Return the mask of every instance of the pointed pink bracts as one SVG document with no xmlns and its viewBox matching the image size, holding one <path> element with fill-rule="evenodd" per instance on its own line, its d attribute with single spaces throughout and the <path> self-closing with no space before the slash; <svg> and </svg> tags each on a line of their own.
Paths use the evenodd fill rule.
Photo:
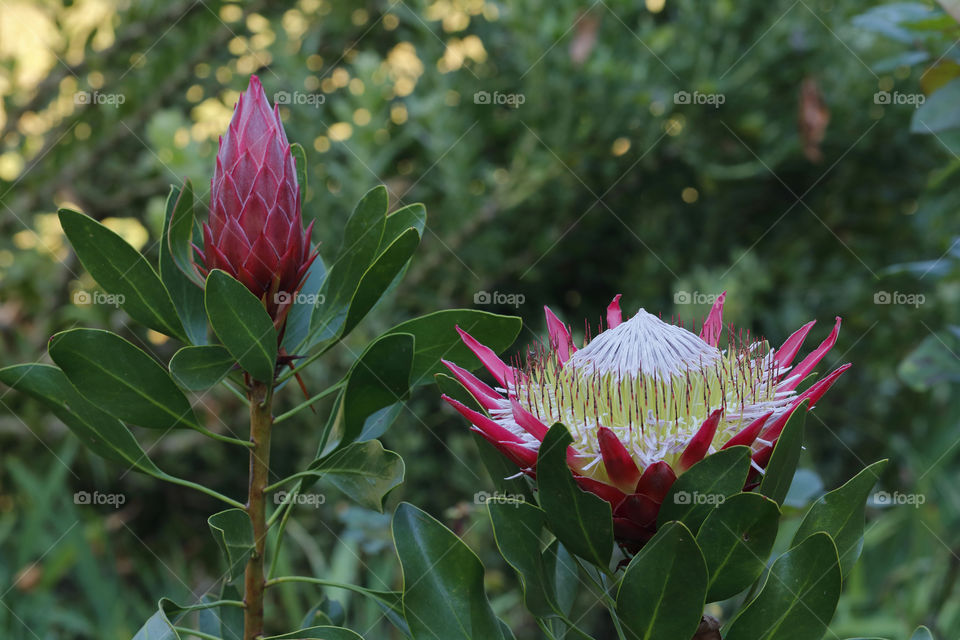
<svg viewBox="0 0 960 640">
<path fill-rule="evenodd" d="M 295 163 L 277 108 L 271 108 L 258 78 L 252 75 L 247 90 L 240 96 L 227 131 L 221 139 L 211 186 L 209 219 L 203 226 L 203 248 L 197 247 L 197 268 L 204 276 L 214 269 L 223 270 L 241 282 L 262 301 L 276 324 L 280 326 L 317 253 L 311 249 L 310 238 L 312 226 L 303 229 L 300 194 Z"/>
</svg>

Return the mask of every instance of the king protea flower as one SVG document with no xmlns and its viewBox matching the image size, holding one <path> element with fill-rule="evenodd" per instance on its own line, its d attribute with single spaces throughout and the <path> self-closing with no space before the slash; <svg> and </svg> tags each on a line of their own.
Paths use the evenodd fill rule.
<svg viewBox="0 0 960 640">
<path fill-rule="evenodd" d="M 263 301 L 268 311 L 278 325 L 282 323 L 310 265 L 317 255 L 310 247 L 311 224 L 305 231 L 302 223 L 300 194 L 295 163 L 277 108 L 271 108 L 258 77 L 252 76 L 247 89 L 239 98 L 226 134 L 221 137 L 211 189 L 209 222 L 203 225 L 204 248 L 197 248 L 202 264 L 197 267 L 205 274 L 213 269 L 220 269 L 232 275 Z"/>
<path fill-rule="evenodd" d="M 771 350 L 763 340 L 753 341 L 721 323 L 724 294 L 717 299 L 699 334 L 666 322 L 641 309 L 631 318 L 623 320 L 617 295 L 606 310 L 606 327 L 577 350 L 568 328 L 545 306 L 549 340 L 530 349 L 524 363 L 505 364 L 495 353 L 458 328 L 461 337 L 498 383 L 493 388 L 453 362 L 444 363 L 484 410 L 480 413 L 449 397 L 443 398 L 472 423 L 474 429 L 526 473 L 533 476 L 540 444 L 552 424 L 564 423 L 574 439 L 567 460 L 578 485 L 611 503 L 617 541 L 628 551 L 637 551 L 655 532 L 659 507 L 677 476 L 706 456 L 736 444 L 751 447 L 753 472 L 746 488 L 755 486 L 790 415 L 806 399 L 810 409 L 850 365 L 843 365 L 801 393 L 797 388 L 835 343 L 841 325 L 839 316 L 829 337 L 796 365 L 792 365 L 814 322 L 809 322 L 789 337 L 779 349 Z M 726 349 L 717 348 L 723 333 L 729 334 Z"/>
</svg>

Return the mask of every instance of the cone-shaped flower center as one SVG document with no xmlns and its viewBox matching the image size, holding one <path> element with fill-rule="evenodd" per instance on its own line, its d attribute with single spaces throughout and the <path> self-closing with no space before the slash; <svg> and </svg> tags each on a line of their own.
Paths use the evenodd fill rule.
<svg viewBox="0 0 960 640">
<path fill-rule="evenodd" d="M 547 425 L 562 421 L 574 438 L 574 448 L 592 459 L 582 470 L 587 475 L 602 460 L 597 431 L 600 426 L 611 428 L 641 469 L 661 459 L 673 464 L 693 436 L 712 412 L 720 408 L 724 413 L 711 448 L 719 448 L 749 422 L 789 403 L 789 394 L 777 395 L 775 383 L 777 366 L 765 343 L 747 344 L 721 352 L 690 331 L 665 322 L 641 309 L 634 317 L 602 333 L 563 363 L 552 350 L 534 354 L 509 388 L 525 409 Z M 512 422 L 510 411 L 504 410 L 498 418 Z"/>
</svg>

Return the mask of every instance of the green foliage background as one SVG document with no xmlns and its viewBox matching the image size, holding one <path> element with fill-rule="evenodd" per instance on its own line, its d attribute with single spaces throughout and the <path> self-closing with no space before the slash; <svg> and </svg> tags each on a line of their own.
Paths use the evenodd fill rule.
<svg viewBox="0 0 960 640">
<path fill-rule="evenodd" d="M 798 487 L 795 509 L 882 456 L 893 459 L 877 489 L 924 496 L 925 504 L 869 508 L 864 556 L 849 580 L 830 637 L 904 637 L 921 622 L 946 639 L 959 633 L 960 513 L 957 406 L 949 376 L 923 381 L 897 367 L 922 342 L 933 357 L 955 364 L 959 290 L 956 263 L 958 145 L 952 136 L 911 133 L 912 104 L 877 104 L 875 92 L 929 92 L 911 54 L 930 46 L 938 57 L 957 35 L 944 27 L 944 43 L 890 37 L 855 18 L 871 7 L 849 0 L 723 0 L 496 2 L 473 0 L 273 3 L 54 1 L 5 1 L 0 8 L 0 321 L 4 364 L 38 359 L 50 334 L 77 324 L 109 326 L 168 358 L 172 348 L 154 336 L 125 328 L 125 316 L 108 305 L 79 304 L 75 294 L 95 288 L 66 246 L 53 211 L 71 205 L 107 223 L 155 255 L 168 185 L 190 177 L 205 201 L 219 136 L 250 73 L 258 73 L 272 101 L 280 101 L 289 139 L 307 148 L 310 175 L 304 210 L 323 254 L 325 237 L 337 238 L 354 202 L 374 184 L 386 183 L 394 206 L 423 201 L 430 212 L 424 242 L 399 290 L 340 348 L 343 366 L 378 332 L 415 314 L 461 305 L 519 314 L 527 323 L 515 350 L 542 333 L 544 303 L 576 327 L 596 320 L 616 292 L 629 314 L 639 307 L 699 322 L 708 306 L 675 303 L 728 290 L 725 318 L 777 344 L 808 319 L 820 320 L 810 342 L 824 338 L 835 314 L 844 317 L 843 330 L 826 364 L 855 364 L 811 416 L 804 458 L 808 496 Z M 5 391 L 0 400 L 0 627 L 6 637 L 128 637 L 164 594 L 185 601 L 218 579 L 213 540 L 200 532 L 211 501 L 118 469 L 84 452 L 55 419 L 23 398 Z M 407 460 L 407 481 L 390 499 L 411 501 L 444 520 L 482 557 L 492 601 L 521 639 L 539 637 L 523 610 L 517 583 L 495 550 L 488 520 L 472 495 L 491 488 L 467 429 L 428 388 L 417 395 L 384 440 Z M 389 518 L 332 499 L 318 509 L 302 508 L 288 530 L 295 541 L 284 562 L 375 588 L 396 587 L 400 577 L 389 539 Z M 244 491 L 245 463 L 187 433 L 162 438 L 150 450 L 174 471 L 238 496 Z M 812 141 L 800 99 L 803 82 L 815 83 L 829 116 L 822 142 Z M 375 606 L 333 592 L 356 629 L 391 637 Z M 284 587 L 274 605 L 298 621 L 320 596 Z M 128 498 L 122 507 L 74 505 L 74 491 L 120 492 Z M 220 396 L 204 398 L 209 416 L 240 417 L 237 402 Z M 312 453 L 289 444 L 275 453 L 281 473 Z M 724 96 L 721 105 L 676 103 L 679 91 Z M 516 306 L 475 304 L 481 291 L 523 297 Z M 924 296 L 923 304 L 874 304 L 881 292 Z M 315 389 L 335 380 L 341 370 L 314 368 L 306 382 Z M 321 429 L 323 413 L 283 428 Z M 600 635 L 605 623 L 600 615 L 585 622 Z M 949 51 L 934 67 L 958 66 Z M 932 269 L 895 267 L 928 259 Z"/>
</svg>

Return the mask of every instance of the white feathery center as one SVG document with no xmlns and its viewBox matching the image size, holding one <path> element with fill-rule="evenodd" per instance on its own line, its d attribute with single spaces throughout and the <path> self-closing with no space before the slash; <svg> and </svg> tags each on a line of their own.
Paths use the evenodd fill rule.
<svg viewBox="0 0 960 640">
<path fill-rule="evenodd" d="M 682 375 L 691 369 L 696 370 L 711 366 L 721 359 L 720 351 L 686 329 L 666 323 L 641 308 L 633 317 L 614 328 L 601 333 L 586 346 L 572 355 L 569 365 L 587 373 L 612 374 L 634 376 L 641 374 L 663 380 Z"/>
</svg>

